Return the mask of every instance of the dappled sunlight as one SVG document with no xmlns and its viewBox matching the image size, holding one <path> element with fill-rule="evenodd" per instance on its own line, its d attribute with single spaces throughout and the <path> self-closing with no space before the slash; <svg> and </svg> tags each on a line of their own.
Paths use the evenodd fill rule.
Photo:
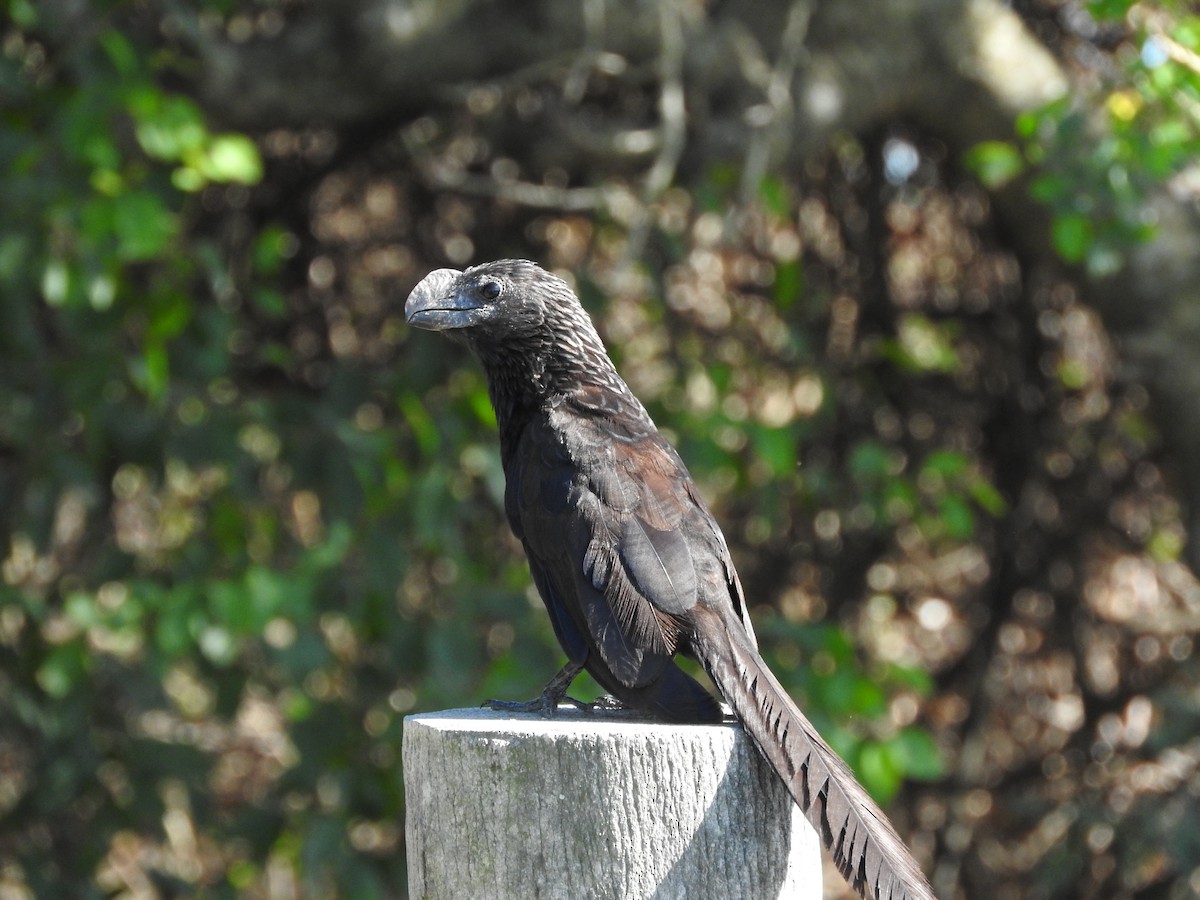
<svg viewBox="0 0 1200 900">
<path fill-rule="evenodd" d="M 952 23 L 885 5 L 862 33 L 850 7 L 825 4 L 582 5 L 576 28 L 473 46 L 454 84 L 422 80 L 440 64 L 408 41 L 437 38 L 442 7 L 265 2 L 88 5 L 14 2 L 0 31 L 5 117 L 0 173 L 12 211 L 0 224 L 0 793 L 0 896 L 205 894 L 273 898 L 396 893 L 404 878 L 401 724 L 409 712 L 532 695 L 563 659 L 506 513 L 496 420 L 482 374 L 465 347 L 416 335 L 403 319 L 404 297 L 429 270 L 529 257 L 566 278 L 592 316 L 620 371 L 688 465 L 733 554 L 764 654 L 781 681 L 887 807 L 943 897 L 1179 897 L 1199 890 L 1200 583 L 1187 561 L 1194 472 L 1166 410 L 1189 411 L 1191 307 L 1097 299 L 1151 269 L 1174 291 L 1196 242 L 1163 203 L 1194 200 L 1198 29 L 1180 4 L 976 3 Z M 707 60 L 670 60 L 643 14 L 680 11 Z M 871 53 L 902 14 L 942 43 L 905 39 L 870 82 Z M 375 82 L 394 62 L 379 46 L 421 63 L 421 79 Z M 901 80 L 906 54 L 955 65 Z M 1158 226 L 1165 234 L 1138 270 L 1121 268 Z M 548 53 L 505 68 L 527 41 Z M 1067 76 L 1071 102 L 1041 107 Z M 854 52 L 823 55 L 835 36 Z"/>
</svg>

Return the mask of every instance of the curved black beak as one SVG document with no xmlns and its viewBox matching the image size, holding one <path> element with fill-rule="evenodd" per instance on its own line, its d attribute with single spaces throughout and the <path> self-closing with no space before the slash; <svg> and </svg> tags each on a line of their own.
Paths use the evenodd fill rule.
<svg viewBox="0 0 1200 900">
<path fill-rule="evenodd" d="M 443 268 L 430 273 L 414 287 L 406 301 L 404 311 L 407 322 L 414 327 L 437 331 L 464 328 L 474 323 L 473 313 L 480 308 L 479 302 L 457 289 L 457 280 L 462 273 L 458 270 Z"/>
</svg>

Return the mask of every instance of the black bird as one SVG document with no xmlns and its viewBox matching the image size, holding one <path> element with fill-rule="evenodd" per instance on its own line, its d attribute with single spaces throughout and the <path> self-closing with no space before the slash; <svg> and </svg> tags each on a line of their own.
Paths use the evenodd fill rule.
<svg viewBox="0 0 1200 900">
<path fill-rule="evenodd" d="M 587 313 L 566 283 L 528 260 L 501 260 L 460 271 L 442 268 L 427 275 L 409 295 L 404 312 L 411 326 L 444 332 L 466 343 L 482 362 L 499 427 L 507 519 L 527 553 L 532 575 L 569 661 L 534 702 L 497 706 L 554 713 L 575 676 L 584 668 L 620 702 L 674 723 L 720 722 L 723 713 L 716 699 L 674 663 L 675 653 L 697 657 L 757 746 L 822 837 L 843 875 L 864 899 L 931 900 L 934 896 L 921 870 L 885 816 L 786 693 L 758 653 L 744 594 L 722 534 L 684 465 L 614 367 Z"/>
</svg>

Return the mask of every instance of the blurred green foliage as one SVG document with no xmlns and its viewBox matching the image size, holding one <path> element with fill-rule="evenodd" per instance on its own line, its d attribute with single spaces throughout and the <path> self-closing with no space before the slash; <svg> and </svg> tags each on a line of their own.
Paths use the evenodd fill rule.
<svg viewBox="0 0 1200 900">
<path fill-rule="evenodd" d="M 1016 118 L 1016 143 L 993 141 L 978 145 L 966 154 L 965 163 L 988 187 L 998 187 L 1032 167 L 1031 193 L 1054 211 L 1050 236 L 1061 259 L 1084 266 L 1094 275 L 1112 274 L 1120 267 L 1129 244 L 1149 239 L 1155 232 L 1155 220 L 1147 201 L 1154 189 L 1195 162 L 1200 153 L 1200 18 L 1188 3 L 1160 3 L 1167 16 L 1148 12 L 1130 17 L 1133 0 L 1092 0 L 1084 5 L 1100 24 L 1131 29 L 1128 44 L 1139 52 L 1121 51 L 1112 67 L 1087 91 L 1075 92 Z"/>
<path fill-rule="evenodd" d="M 326 358 L 307 361 L 310 378 L 291 377 L 306 363 L 279 334 L 293 312 L 284 291 L 298 238 L 278 222 L 251 223 L 235 214 L 265 169 L 255 140 L 215 129 L 194 101 L 166 86 L 182 61 L 117 4 L 94 4 L 73 20 L 60 8 L 9 0 L 0 68 L 0 496 L 0 558 L 0 891 L 29 889 L 36 896 L 102 896 L 139 888 L 127 879 L 148 870 L 166 892 L 198 884 L 217 897 L 264 889 L 268 871 L 289 870 L 308 893 L 380 897 L 402 882 L 400 717 L 415 706 L 442 707 L 471 696 L 490 660 L 473 637 L 488 626 L 497 597 L 521 598 L 526 577 L 512 548 L 463 541 L 484 534 L 470 494 L 494 495 L 498 485 L 478 377 L 446 391 L 442 348 L 423 346 L 392 371 Z M 230 212 L 231 234 L 207 230 L 214 209 Z"/>
<path fill-rule="evenodd" d="M 6 0 L 0 80 L 0 896 L 98 896 L 146 893 L 265 897 L 276 884 L 304 896 L 397 896 L 403 883 L 401 720 L 406 712 L 533 695 L 561 658 L 504 518 L 495 426 L 481 374 L 463 351 L 432 335 L 408 336 L 396 294 L 436 263 L 450 236 L 489 256 L 544 253 L 547 262 L 570 270 L 635 386 L 678 445 L 727 528 L 771 664 L 877 797 L 892 798 L 905 781 L 943 777 L 943 749 L 919 723 L 920 705 L 935 694 L 912 611 L 925 598 L 946 621 L 968 614 L 933 592 L 944 569 L 965 598 L 973 587 L 947 559 L 975 559 L 1014 501 L 981 449 L 983 428 L 942 399 L 966 393 L 977 407 L 991 403 L 980 337 L 1004 311 L 996 300 L 973 329 L 945 312 L 966 304 L 939 282 L 921 288 L 939 302 L 895 305 L 873 292 L 847 244 L 869 216 L 854 204 L 866 151 L 850 138 L 834 149 L 828 205 L 774 175 L 763 179 L 753 203 L 738 207 L 739 171 L 723 165 L 662 196 L 636 293 L 616 291 L 610 275 L 630 238 L 628 221 L 523 215 L 405 184 L 403 172 L 338 174 L 267 151 L 270 136 L 228 133 L 186 93 L 189 51 L 161 22 L 184 13 L 222 23 L 239 4 L 215 0 L 164 12 L 152 4 L 44 4 Z M 1133 82 L 1111 94 L 1108 144 L 1081 151 L 1085 114 L 1060 104 L 1019 123 L 1023 142 L 979 147 L 969 163 L 993 187 L 1038 163 L 1037 191 L 1056 209 L 1055 238 L 1064 257 L 1090 261 L 1129 236 L 1125 192 L 1099 216 L 1091 191 L 1121 166 L 1136 189 L 1175 170 L 1195 139 L 1185 122 L 1192 76 L 1154 60 L 1130 62 Z M 440 154 L 481 145 L 468 116 L 421 124 Z M 1065 351 L 1056 359 L 1054 391 L 1084 393 L 1102 377 Z M 945 192 L 908 186 L 886 201 L 910 219 L 930 214 Z M 378 230 L 409 223 L 378 248 L 356 236 L 354 203 L 379 211 Z M 1149 542 L 1163 560 L 1179 555 L 1178 531 L 1159 527 Z M 1135 411 L 1122 422 L 1120 439 L 1144 447 L 1148 427 Z M 733 209 L 741 244 L 702 236 L 722 232 Z M 931 572 L 929 583 L 900 583 L 903 566 Z M 969 263 L 941 258 L 950 283 Z M 923 248 L 917 270 L 946 247 Z"/>
<path fill-rule="evenodd" d="M 479 372 L 428 335 L 383 367 L 323 354 L 304 360 L 280 328 L 302 317 L 287 292 L 299 238 L 280 221 L 250 221 L 237 212 L 265 169 L 254 140 L 214 129 L 193 99 L 165 87 L 180 59 L 116 17 L 89 17 L 87 31 L 21 0 L 10 0 L 6 52 L 0 64 L 0 169 L 5 213 L 0 224 L 0 446 L 3 459 L 3 582 L 0 586 L 0 728 L 0 867 L 7 882 L 46 897 L 67 889 L 80 897 L 130 890 L 122 860 L 170 885 L 200 884 L 217 897 L 262 889 L 270 871 L 289 870 L 312 894 L 386 895 L 402 881 L 399 722 L 406 711 L 531 694 L 559 660 L 545 616 L 529 605 L 528 575 L 515 545 L 496 542 L 502 487 L 490 408 Z M 884 523 L 914 517 L 951 540 L 970 534 L 970 480 L 960 470 L 915 480 L 861 448 L 848 473 Z M 800 433 L 719 415 L 681 416 L 682 436 L 701 474 L 729 470 L 743 484 L 761 462 L 775 482 L 794 478 Z M 778 635 L 831 663 L 834 676 L 796 681 L 816 710 L 880 720 L 892 689 L 928 691 L 913 671 L 880 679 L 860 669 L 841 629 L 818 627 Z M 909 729 L 837 731 L 837 741 L 881 797 L 890 796 L 904 778 L 939 774 L 932 742 Z M 953 333 L 915 316 L 893 349 L 897 364 L 915 372 L 953 369 Z M 783 262 L 773 288 L 780 309 L 794 305 L 805 284 L 801 263 Z M 767 181 L 762 192 L 769 216 L 793 216 L 793 200 L 779 182 Z M 719 394 L 734 390 L 731 368 L 708 370 Z M 725 449 L 711 441 L 712 427 L 724 428 Z"/>
</svg>

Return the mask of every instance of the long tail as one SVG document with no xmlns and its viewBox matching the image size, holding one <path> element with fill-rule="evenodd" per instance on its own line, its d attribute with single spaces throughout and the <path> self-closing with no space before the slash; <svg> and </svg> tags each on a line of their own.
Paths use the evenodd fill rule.
<svg viewBox="0 0 1200 900">
<path fill-rule="evenodd" d="M 792 701 L 751 644 L 735 631 L 737 623 L 727 624 L 716 615 L 706 621 L 714 627 L 699 629 L 693 646 L 702 663 L 769 764 L 775 770 L 822 839 L 844 877 L 862 897 L 872 900 L 937 900 L 922 871 L 887 818 L 860 785 L 848 767 Z"/>
</svg>

